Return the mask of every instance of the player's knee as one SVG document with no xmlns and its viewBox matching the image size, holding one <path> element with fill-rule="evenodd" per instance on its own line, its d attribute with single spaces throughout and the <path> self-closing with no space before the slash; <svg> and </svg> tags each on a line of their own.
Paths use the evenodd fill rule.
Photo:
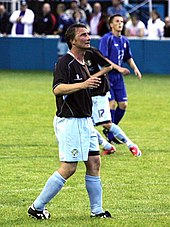
<svg viewBox="0 0 170 227">
<path fill-rule="evenodd" d="M 103 124 L 103 127 L 109 130 L 110 130 L 112 123 L 110 121 L 109 123 Z"/>
<path fill-rule="evenodd" d="M 76 167 L 75 166 L 72 166 L 68 169 L 69 173 L 70 177 L 72 175 L 76 172 Z"/>
<path fill-rule="evenodd" d="M 96 176 L 99 175 L 100 169 L 100 156 L 98 155 L 96 156 L 89 156 L 88 165 L 86 165 L 87 169 L 87 174 Z"/>
<path fill-rule="evenodd" d="M 72 176 L 75 172 L 77 167 L 76 163 L 68 164 L 70 163 L 62 163 L 61 167 L 58 169 L 58 172 L 66 179 L 67 179 Z"/>
<path fill-rule="evenodd" d="M 123 103 L 119 103 L 119 108 L 123 110 L 126 110 L 128 106 L 128 103 L 126 102 L 121 102 Z"/>
<path fill-rule="evenodd" d="M 109 103 L 110 109 L 114 110 L 116 108 L 116 104 L 115 100 L 111 100 Z"/>
</svg>

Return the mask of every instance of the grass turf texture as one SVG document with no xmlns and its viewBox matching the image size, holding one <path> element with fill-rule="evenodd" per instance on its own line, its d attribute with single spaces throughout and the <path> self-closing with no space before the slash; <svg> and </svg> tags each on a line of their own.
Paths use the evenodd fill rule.
<svg viewBox="0 0 170 227">
<path fill-rule="evenodd" d="M 28 207 L 39 194 L 47 179 L 59 165 L 58 157 L 57 153 L 58 149 L 53 131 L 52 123 L 55 112 L 55 100 L 51 90 L 52 78 L 52 73 L 46 72 L 18 72 L 0 71 L 0 126 L 1 130 L 0 143 L 0 161 L 1 175 L 0 198 L 0 211 L 1 215 L 0 226 L 94 226 L 143 227 L 150 226 L 157 227 L 170 226 L 170 182 L 169 178 L 170 148 L 169 138 L 170 132 L 170 118 L 169 114 L 170 106 L 170 77 L 161 75 L 157 76 L 145 75 L 140 82 L 133 75 L 125 78 L 127 87 L 129 102 L 128 110 L 120 125 L 129 137 L 136 143 L 137 143 L 143 152 L 143 156 L 140 158 L 133 157 L 124 145 L 117 146 L 117 151 L 114 155 L 102 157 L 101 175 L 103 184 L 103 207 L 111 212 L 113 218 L 108 220 L 100 219 L 89 219 L 89 202 L 84 184 L 84 175 L 85 169 L 83 163 L 79 163 L 77 171 L 73 177 L 69 179 L 61 192 L 47 206 L 52 216 L 51 220 L 39 221 L 32 219 L 27 216 L 27 211 Z"/>
</svg>

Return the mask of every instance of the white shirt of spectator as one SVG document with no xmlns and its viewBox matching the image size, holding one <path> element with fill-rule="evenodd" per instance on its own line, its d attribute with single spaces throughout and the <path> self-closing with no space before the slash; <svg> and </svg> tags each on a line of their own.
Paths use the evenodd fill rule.
<svg viewBox="0 0 170 227">
<path fill-rule="evenodd" d="M 32 10 L 28 9 L 26 9 L 25 13 L 22 19 L 21 18 L 21 23 L 25 24 L 24 25 L 24 34 L 22 35 L 27 36 L 28 36 L 32 35 L 33 27 L 34 18 L 34 14 Z M 11 34 L 12 36 L 16 36 L 16 28 L 17 24 L 16 21 L 19 16 L 21 11 L 19 10 L 17 10 L 13 12 L 9 19 L 10 22 L 13 23 L 12 30 L 11 29 Z"/>
<path fill-rule="evenodd" d="M 135 26 L 133 25 L 131 20 L 130 20 L 125 24 L 125 28 L 129 30 L 130 34 L 130 36 L 139 36 L 141 28 L 142 29 L 144 29 L 144 34 L 146 34 L 146 29 L 145 25 L 142 21 L 138 21 L 138 24 Z"/>
<path fill-rule="evenodd" d="M 156 20 L 153 24 L 151 17 L 148 21 L 148 27 L 147 25 L 148 33 L 148 38 L 151 39 L 155 39 L 163 37 L 164 31 L 164 26 L 165 24 L 160 18 L 156 19 Z"/>
<path fill-rule="evenodd" d="M 97 15 L 93 16 L 91 20 L 90 21 L 90 31 L 91 35 L 98 35 L 98 31 L 97 28 L 101 17 L 101 13 L 100 11 Z"/>
</svg>

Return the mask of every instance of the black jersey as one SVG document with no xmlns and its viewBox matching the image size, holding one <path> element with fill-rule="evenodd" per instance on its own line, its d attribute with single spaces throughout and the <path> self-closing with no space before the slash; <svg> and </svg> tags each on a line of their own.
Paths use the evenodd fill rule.
<svg viewBox="0 0 170 227">
<path fill-rule="evenodd" d="M 92 113 L 91 89 L 85 89 L 78 91 L 71 94 L 65 95 L 56 96 L 56 102 L 57 110 L 56 115 L 59 117 L 75 117 L 77 118 L 90 117 Z M 90 75 L 88 71 L 87 66 L 85 65 L 80 64 L 72 55 L 68 53 L 59 60 L 55 67 L 53 85 L 53 90 L 57 85 L 62 84 L 70 84 L 79 83 L 84 81 L 88 79 Z"/>
<path fill-rule="evenodd" d="M 91 75 L 92 75 L 100 71 L 100 68 L 105 66 L 110 66 L 110 64 L 108 62 L 103 56 L 100 52 L 100 51 L 93 47 L 92 47 L 88 49 L 85 54 L 85 61 L 87 66 L 89 70 Z M 110 88 L 109 82 L 106 75 L 102 75 L 101 78 L 101 85 L 97 88 L 92 90 L 92 96 L 103 95 L 105 95 L 108 90 L 109 92 Z"/>
</svg>

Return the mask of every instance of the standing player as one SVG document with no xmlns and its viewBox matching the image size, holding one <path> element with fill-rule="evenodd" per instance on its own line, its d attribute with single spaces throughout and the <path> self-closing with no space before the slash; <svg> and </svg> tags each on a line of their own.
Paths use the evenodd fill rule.
<svg viewBox="0 0 170 227">
<path fill-rule="evenodd" d="M 141 156 L 141 152 L 138 147 L 138 146 L 133 143 L 126 135 L 121 129 L 120 127 L 115 124 L 111 122 L 110 109 L 109 107 L 108 92 L 110 89 L 108 80 L 106 76 L 107 75 L 102 75 L 101 78 L 101 83 L 99 87 L 94 89 L 93 88 L 92 97 L 93 104 L 92 111 L 92 116 L 94 125 L 101 125 L 105 128 L 110 132 L 110 134 L 123 143 L 125 143 L 131 152 L 134 156 Z M 118 71 L 125 75 L 129 74 L 129 70 L 112 63 L 102 56 L 102 55 L 98 50 L 94 48 L 91 48 L 86 51 L 85 56 L 85 60 L 91 75 L 95 74 L 100 71 L 100 67 L 104 67 L 107 68 L 111 64 L 113 69 Z M 104 155 L 114 153 L 115 149 L 115 148 L 111 146 L 111 144 L 107 143 L 109 144 L 106 144 L 102 153 Z M 98 134 L 99 141 L 102 141 L 98 144 L 100 144 L 103 140 L 99 132 Z"/>
<path fill-rule="evenodd" d="M 116 64 L 120 66 L 122 66 L 123 62 L 127 62 L 134 71 L 135 75 L 141 80 L 142 76 L 140 72 L 133 59 L 130 48 L 128 39 L 124 36 L 120 35 L 123 29 L 123 18 L 121 15 L 117 14 L 110 17 L 109 23 L 111 30 L 112 31 L 106 34 L 102 37 L 100 42 L 99 49 L 103 55 Z M 109 73 L 110 89 L 111 96 L 110 101 L 110 108 L 112 120 L 116 125 L 118 124 L 124 115 L 127 107 L 127 97 L 126 90 L 122 74 L 120 72 L 116 71 L 112 71 Z M 113 136 L 109 135 L 109 140 L 111 140 Z"/>
<path fill-rule="evenodd" d="M 54 127 L 59 145 L 59 156 L 61 164 L 59 169 L 53 173 L 46 183 L 44 188 L 40 194 L 28 210 L 28 214 L 33 217 L 39 219 L 49 219 L 50 215 L 45 206 L 61 189 L 64 185 L 67 179 L 72 176 L 75 172 L 79 161 L 84 161 L 86 168 L 86 174 L 85 178 L 86 186 L 90 201 L 91 213 L 91 217 L 111 218 L 109 211 L 104 212 L 102 206 L 102 189 L 100 177 L 100 159 L 98 141 L 91 118 L 92 110 L 91 90 L 99 86 L 100 82 L 100 79 L 95 77 L 89 77 L 90 74 L 84 61 L 84 56 L 86 49 L 90 47 L 90 37 L 87 28 L 82 24 L 75 24 L 70 26 L 66 32 L 66 40 L 71 51 L 61 58 L 55 68 L 53 84 L 53 91 L 56 97 L 57 112 L 54 121 Z"/>
</svg>

